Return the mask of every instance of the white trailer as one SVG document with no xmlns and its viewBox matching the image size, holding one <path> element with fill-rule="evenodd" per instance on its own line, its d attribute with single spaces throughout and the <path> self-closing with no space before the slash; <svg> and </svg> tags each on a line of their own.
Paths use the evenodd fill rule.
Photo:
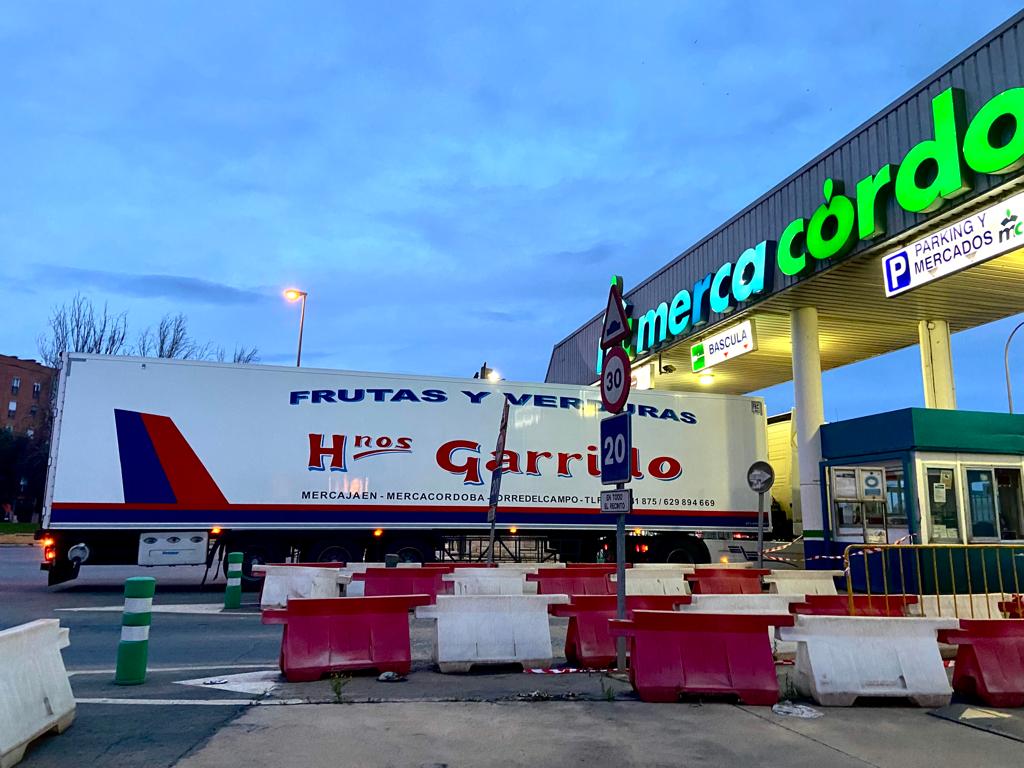
<svg viewBox="0 0 1024 768">
<path fill-rule="evenodd" d="M 504 553 L 523 552 L 522 541 L 540 542 L 536 556 L 580 560 L 614 556 L 614 518 L 600 515 L 598 436 L 602 407 L 595 387 L 431 377 L 73 354 L 62 367 L 47 484 L 42 535 L 52 540 L 43 565 L 54 583 L 75 577 L 81 564 L 209 565 L 218 546 L 246 552 L 246 565 L 296 555 L 305 560 L 379 560 L 386 552 L 423 560 L 473 551 L 472 541 L 484 538 L 491 471 L 503 473 L 497 526 Z M 646 391 L 633 394 L 633 487 L 635 503 L 629 553 L 634 559 L 708 561 L 699 532 L 755 530 L 758 498 L 745 485 L 746 467 L 767 457 L 764 403 L 760 398 Z M 508 434 L 502 456 L 493 454 L 503 404 L 510 403 Z"/>
</svg>

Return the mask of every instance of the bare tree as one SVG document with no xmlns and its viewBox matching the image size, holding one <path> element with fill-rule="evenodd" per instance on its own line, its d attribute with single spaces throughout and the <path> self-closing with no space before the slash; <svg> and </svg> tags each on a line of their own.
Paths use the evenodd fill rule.
<svg viewBox="0 0 1024 768">
<path fill-rule="evenodd" d="M 184 314 L 179 313 L 175 315 L 168 314 L 162 317 L 155 331 L 150 327 L 145 328 L 139 335 L 136 347 L 137 354 L 144 357 L 154 357 L 176 359 L 208 359 L 214 351 L 210 344 L 200 344 L 188 331 L 188 321 Z"/>
<path fill-rule="evenodd" d="M 41 358 L 49 366 L 58 368 L 63 351 L 113 355 L 136 354 L 140 356 L 178 359 L 225 360 L 228 354 L 223 347 L 215 347 L 210 343 L 200 343 L 189 333 L 187 316 L 181 313 L 164 315 L 155 329 L 147 327 L 139 334 L 134 348 L 127 344 L 127 317 L 125 313 L 111 314 L 105 303 L 99 311 L 90 299 L 78 294 L 69 302 L 52 309 L 48 330 L 37 338 Z M 236 363 L 255 363 L 259 360 L 257 347 L 235 346 L 232 361 Z"/>
<path fill-rule="evenodd" d="M 255 347 L 248 347 L 241 345 L 236 346 L 232 358 L 232 362 L 238 364 L 253 364 L 259 362 L 258 349 Z M 220 362 L 225 362 L 227 358 L 226 350 L 222 347 L 219 347 L 216 352 L 215 358 Z"/>
<path fill-rule="evenodd" d="M 111 314 L 106 304 L 99 311 L 89 299 L 77 293 L 70 302 L 54 307 L 49 318 L 47 331 L 40 335 L 37 340 L 40 355 L 45 364 L 52 367 L 59 367 L 62 352 L 77 352 L 115 355 L 124 353 L 127 335 L 127 318 L 125 313 Z"/>
</svg>

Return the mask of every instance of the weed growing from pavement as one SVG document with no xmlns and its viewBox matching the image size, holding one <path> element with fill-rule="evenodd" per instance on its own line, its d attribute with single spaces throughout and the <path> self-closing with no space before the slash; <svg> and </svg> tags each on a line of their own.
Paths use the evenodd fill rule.
<svg viewBox="0 0 1024 768">
<path fill-rule="evenodd" d="M 337 673 L 330 674 L 329 682 L 335 699 L 335 703 L 339 704 L 343 703 L 343 689 L 351 680 L 351 676 Z"/>
<path fill-rule="evenodd" d="M 607 683 L 604 675 L 602 675 L 599 680 L 601 689 L 602 696 L 606 701 L 611 702 L 615 700 L 616 694 L 614 687 Z"/>
</svg>

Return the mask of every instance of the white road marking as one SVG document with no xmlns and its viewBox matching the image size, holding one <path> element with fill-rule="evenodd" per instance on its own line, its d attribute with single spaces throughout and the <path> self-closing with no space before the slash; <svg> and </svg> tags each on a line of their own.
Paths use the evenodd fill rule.
<svg viewBox="0 0 1024 768">
<path fill-rule="evenodd" d="M 201 699 L 147 699 L 113 698 L 100 697 L 102 698 L 76 698 L 76 704 L 93 704 L 171 706 L 253 706 L 294 705 L 310 703 L 305 699 L 270 699 L 266 700 L 254 699 L 219 699 L 215 700 Z"/>
<path fill-rule="evenodd" d="M 276 670 L 267 670 L 212 677 L 208 676 L 189 680 L 175 681 L 176 684 L 241 693 L 258 696 L 266 695 L 278 687 L 282 681 L 280 672 Z"/>
<path fill-rule="evenodd" d="M 194 672 L 210 670 L 246 669 L 263 670 L 278 669 L 276 662 L 268 662 L 263 664 L 238 664 L 204 665 L 168 667 L 148 667 L 148 673 Z M 81 675 L 108 674 L 115 674 L 116 669 L 92 669 L 72 670 L 67 672 L 68 676 Z"/>
<path fill-rule="evenodd" d="M 154 604 L 151 609 L 152 613 L 238 616 L 254 616 L 259 615 L 258 611 L 230 610 L 225 610 L 222 604 L 172 604 L 166 605 Z M 121 612 L 125 609 L 123 605 L 105 606 L 62 608 L 53 609 L 59 612 Z"/>
</svg>

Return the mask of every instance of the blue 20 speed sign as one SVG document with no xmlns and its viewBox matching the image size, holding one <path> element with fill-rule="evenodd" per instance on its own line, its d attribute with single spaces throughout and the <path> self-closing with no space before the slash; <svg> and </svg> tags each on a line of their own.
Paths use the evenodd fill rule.
<svg viewBox="0 0 1024 768">
<path fill-rule="evenodd" d="M 604 418 L 600 423 L 600 444 L 599 449 L 601 465 L 601 484 L 628 483 L 631 478 L 632 439 L 631 432 L 631 415 L 628 411 L 616 415 Z"/>
</svg>

